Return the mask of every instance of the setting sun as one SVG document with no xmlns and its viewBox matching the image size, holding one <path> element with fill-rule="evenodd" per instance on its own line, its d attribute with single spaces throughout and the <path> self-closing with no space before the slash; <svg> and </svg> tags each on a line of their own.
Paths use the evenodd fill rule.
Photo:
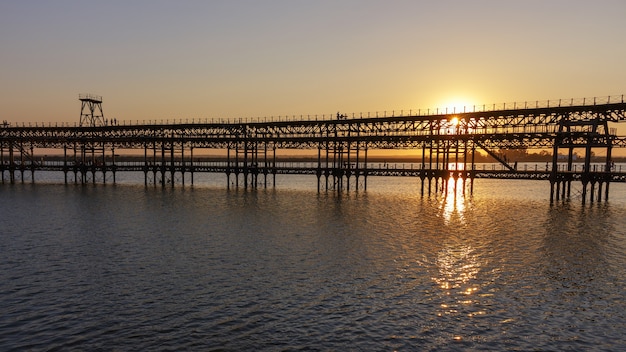
<svg viewBox="0 0 626 352">
<path fill-rule="evenodd" d="M 445 112 L 446 114 L 451 113 L 456 113 L 473 112 L 478 103 L 477 100 L 465 97 L 455 97 L 443 101 L 439 103 L 437 107 L 441 111 Z"/>
</svg>

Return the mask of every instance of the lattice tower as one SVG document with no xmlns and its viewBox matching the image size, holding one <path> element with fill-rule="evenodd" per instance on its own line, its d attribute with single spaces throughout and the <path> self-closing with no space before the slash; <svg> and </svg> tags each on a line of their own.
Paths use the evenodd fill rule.
<svg viewBox="0 0 626 352">
<path fill-rule="evenodd" d="M 102 126 L 106 125 L 103 113 L 102 106 L 102 97 L 90 94 L 80 94 L 79 99 L 81 103 L 80 127 L 91 127 Z"/>
</svg>

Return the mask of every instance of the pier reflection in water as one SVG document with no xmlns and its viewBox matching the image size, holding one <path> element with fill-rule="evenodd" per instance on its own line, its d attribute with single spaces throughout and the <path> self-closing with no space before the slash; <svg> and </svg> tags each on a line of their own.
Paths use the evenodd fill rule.
<svg viewBox="0 0 626 352">
<path fill-rule="evenodd" d="M 626 201 L 626 191 L 615 185 L 611 202 L 582 205 L 578 202 L 546 203 L 545 184 L 526 181 L 481 180 L 474 195 L 463 193 L 459 181 L 447 183 L 448 191 L 421 198 L 418 180 L 409 178 L 375 178 L 369 192 L 317 193 L 308 182 L 283 184 L 276 190 L 225 190 L 221 186 L 166 189 L 129 185 L 107 186 L 20 184 L 0 186 L 2 222 L 0 273 L 0 346 L 4 350 L 80 349 L 145 350 L 172 349 L 202 350 L 351 349 L 373 350 L 508 349 L 528 350 L 597 349 L 616 350 L 625 347 L 623 332 L 626 327 Z"/>
</svg>

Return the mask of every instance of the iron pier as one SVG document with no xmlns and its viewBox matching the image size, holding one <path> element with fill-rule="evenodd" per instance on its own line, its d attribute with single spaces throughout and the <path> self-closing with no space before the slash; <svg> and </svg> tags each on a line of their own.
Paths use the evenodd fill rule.
<svg viewBox="0 0 626 352">
<path fill-rule="evenodd" d="M 145 184 L 169 186 L 194 182 L 194 174 L 208 172 L 225 174 L 227 187 L 253 187 L 275 185 L 276 174 L 316 174 L 318 190 L 334 190 L 367 189 L 367 178 L 373 176 L 408 176 L 421 178 L 422 191 L 439 188 L 451 179 L 465 180 L 472 191 L 475 178 L 532 179 L 550 181 L 550 200 L 570 198 L 572 181 L 582 183 L 582 202 L 608 200 L 610 182 L 626 182 L 626 173 L 614 169 L 612 158 L 615 148 L 626 148 L 626 136 L 617 135 L 617 124 L 626 121 L 626 106 L 623 96 L 586 99 L 474 106 L 461 112 L 424 110 L 386 113 L 382 116 L 359 115 L 306 116 L 277 119 L 166 122 L 134 123 L 103 118 L 101 96 L 81 95 L 81 116 L 79 125 L 17 125 L 5 123 L 0 126 L 0 171 L 2 183 L 35 182 L 35 174 L 40 171 L 62 172 L 66 183 L 116 182 L 117 172 L 143 171 Z M 377 165 L 368 154 L 375 150 L 413 150 L 420 160 L 409 169 Z M 517 163 L 504 157 L 503 151 L 519 149 L 548 151 L 552 159 L 544 169 L 518 169 Z M 498 170 L 479 170 L 475 160 L 477 151 L 484 151 L 502 165 Z M 312 160 L 307 162 L 287 164 L 280 159 L 287 150 L 306 150 Z M 201 155 L 221 155 L 220 161 L 206 162 Z M 51 154 L 50 150 L 58 155 L 55 160 L 37 159 L 41 154 Z M 133 153 L 138 161 L 121 160 L 120 154 Z"/>
</svg>

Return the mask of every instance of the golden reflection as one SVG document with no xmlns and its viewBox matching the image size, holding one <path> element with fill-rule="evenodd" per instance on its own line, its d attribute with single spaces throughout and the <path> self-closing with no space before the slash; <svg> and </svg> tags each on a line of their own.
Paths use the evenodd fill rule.
<svg viewBox="0 0 626 352">
<path fill-rule="evenodd" d="M 437 259 L 438 277 L 433 278 L 440 288 L 446 290 L 461 289 L 459 292 L 465 295 L 471 295 L 479 289 L 474 286 L 465 286 L 473 279 L 475 279 L 480 271 L 480 263 L 471 246 L 465 245 L 459 246 L 449 246 L 442 249 L 438 254 Z"/>
<path fill-rule="evenodd" d="M 433 280 L 443 292 L 444 302 L 439 305 L 439 309 L 436 313 L 437 317 L 450 316 L 462 314 L 470 317 L 487 314 L 484 310 L 473 310 L 477 300 L 473 297 L 479 289 L 476 282 L 481 269 L 481 263 L 479 257 L 471 246 L 457 243 L 451 243 L 440 250 L 437 256 L 436 263 L 438 271 L 437 276 L 432 278 Z"/>
<path fill-rule="evenodd" d="M 480 292 L 481 287 L 479 277 L 484 264 L 481 259 L 480 250 L 474 247 L 472 241 L 464 236 L 464 229 L 467 225 L 467 214 L 470 203 L 466 202 L 464 189 L 467 185 L 462 178 L 453 176 L 459 176 L 464 167 L 464 163 L 451 163 L 446 166 L 452 176 L 443 185 L 443 191 L 438 201 L 438 210 L 445 229 L 446 238 L 436 254 L 435 263 L 437 273 L 433 275 L 432 280 L 440 290 L 439 295 L 441 300 L 435 313 L 439 317 L 463 317 L 471 318 L 475 316 L 488 314 L 485 310 L 479 308 L 479 297 L 484 297 Z"/>
<path fill-rule="evenodd" d="M 465 194 L 464 189 L 465 183 L 463 179 L 450 177 L 446 182 L 443 196 L 441 200 L 440 208 L 444 220 L 447 226 L 456 221 L 463 225 L 465 221 L 464 217 L 465 207 Z M 451 163 L 449 170 L 462 170 L 463 164 Z"/>
</svg>

